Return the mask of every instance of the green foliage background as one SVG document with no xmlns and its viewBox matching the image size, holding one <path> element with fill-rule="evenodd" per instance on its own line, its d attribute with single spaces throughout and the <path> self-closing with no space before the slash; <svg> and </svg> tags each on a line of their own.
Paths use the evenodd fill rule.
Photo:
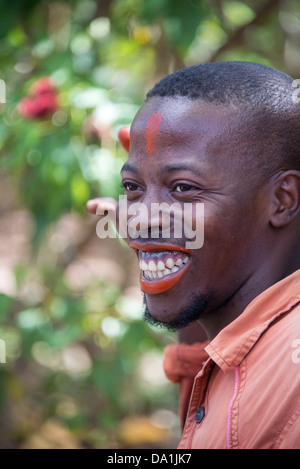
<svg viewBox="0 0 300 469">
<path fill-rule="evenodd" d="M 255 61 L 276 67 L 297 78 L 300 74 L 300 6 L 297 1 L 165 0 L 87 0 L 53 1 L 47 0 L 9 1 L 0 0 L 0 77 L 6 83 L 6 103 L 0 106 L 0 240 L 0 338 L 6 343 L 6 363 L 0 363 L 0 448 L 105 448 L 176 447 L 180 431 L 176 414 L 178 402 L 177 390 L 165 380 L 160 370 L 164 345 L 175 342 L 176 336 L 146 326 L 142 319 L 142 305 L 137 282 L 137 267 L 132 253 L 116 240 L 99 240 L 96 235 L 96 220 L 85 212 L 86 200 L 96 196 L 118 197 L 120 190 L 119 170 L 127 156 L 117 139 L 118 129 L 130 124 L 147 91 L 162 76 L 184 66 L 207 61 L 240 60 Z M 19 114 L 17 106 L 37 78 L 50 76 L 59 91 L 60 109 L 47 119 L 29 120 Z"/>
</svg>

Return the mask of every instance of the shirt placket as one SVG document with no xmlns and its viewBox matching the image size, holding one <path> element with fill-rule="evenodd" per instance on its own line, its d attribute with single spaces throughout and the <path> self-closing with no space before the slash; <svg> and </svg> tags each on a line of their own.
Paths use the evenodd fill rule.
<svg viewBox="0 0 300 469">
<path fill-rule="evenodd" d="M 214 363 L 210 358 L 204 364 L 202 369 L 195 378 L 188 411 L 186 420 L 181 441 L 178 447 L 179 449 L 184 448 L 191 448 L 192 439 L 194 435 L 196 430 L 202 422 L 205 416 L 205 408 L 204 404 L 208 383 Z"/>
</svg>

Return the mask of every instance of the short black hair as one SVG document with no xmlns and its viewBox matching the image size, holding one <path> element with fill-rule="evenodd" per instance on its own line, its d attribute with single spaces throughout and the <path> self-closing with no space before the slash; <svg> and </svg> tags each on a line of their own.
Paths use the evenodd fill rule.
<svg viewBox="0 0 300 469">
<path fill-rule="evenodd" d="M 279 169 L 293 169 L 300 170 L 300 106 L 296 94 L 295 82 L 292 77 L 272 67 L 252 62 L 234 61 L 198 64 L 181 69 L 163 78 L 147 93 L 146 101 L 155 96 L 166 97 L 185 97 L 192 100 L 202 100 L 216 105 L 233 106 L 238 112 L 242 118 L 238 120 L 234 129 L 231 129 L 231 136 L 225 131 L 224 136 L 229 144 L 233 137 L 236 153 L 247 155 L 251 153 L 262 173 L 268 175 Z"/>
</svg>

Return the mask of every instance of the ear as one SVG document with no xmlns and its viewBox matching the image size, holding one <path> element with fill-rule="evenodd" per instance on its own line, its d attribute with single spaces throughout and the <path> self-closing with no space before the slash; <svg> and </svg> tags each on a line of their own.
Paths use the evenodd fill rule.
<svg viewBox="0 0 300 469">
<path fill-rule="evenodd" d="M 130 144 L 130 130 L 128 127 L 124 127 L 120 129 L 118 133 L 118 137 L 120 141 L 121 144 L 126 151 L 129 152 Z"/>
<path fill-rule="evenodd" d="M 300 171 L 292 170 L 281 173 L 274 183 L 274 209 L 270 221 L 271 225 L 276 228 L 285 226 L 292 222 L 300 213 Z"/>
</svg>

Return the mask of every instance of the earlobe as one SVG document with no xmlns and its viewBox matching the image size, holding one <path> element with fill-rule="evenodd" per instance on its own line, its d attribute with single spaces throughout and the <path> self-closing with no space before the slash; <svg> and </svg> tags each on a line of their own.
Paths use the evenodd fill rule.
<svg viewBox="0 0 300 469">
<path fill-rule="evenodd" d="M 124 127 L 120 129 L 118 133 L 118 137 L 120 141 L 121 144 L 126 151 L 129 152 L 130 144 L 130 130 L 128 127 Z"/>
<path fill-rule="evenodd" d="M 271 225 L 276 228 L 279 228 L 287 225 L 293 221 L 300 214 L 300 171 L 292 170 L 281 173 L 274 184 L 274 202 L 273 206 L 274 208 L 270 220 Z"/>
</svg>

